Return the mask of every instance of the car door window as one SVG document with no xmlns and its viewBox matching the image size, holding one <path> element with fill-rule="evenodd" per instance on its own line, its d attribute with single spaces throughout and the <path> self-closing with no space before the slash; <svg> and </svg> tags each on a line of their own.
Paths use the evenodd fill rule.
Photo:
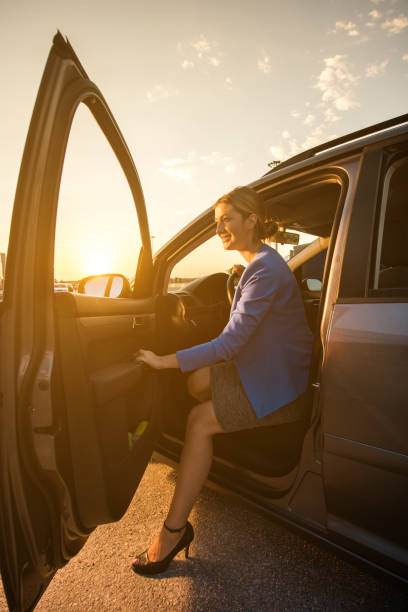
<svg viewBox="0 0 408 612">
<path fill-rule="evenodd" d="M 220 272 L 229 273 L 234 265 L 242 265 L 247 266 L 245 260 L 235 251 L 224 250 L 219 237 L 215 235 L 189 253 L 178 262 L 173 268 L 170 274 L 170 278 L 168 288 L 170 292 L 181 288 L 185 285 L 197 278 Z M 299 244 L 295 247 L 286 244 L 282 245 L 273 242 L 269 244 L 276 249 L 287 261 L 316 238 L 314 235 L 299 232 Z"/>
<path fill-rule="evenodd" d="M 67 148 L 61 182 L 58 209 L 55 247 L 54 272 L 55 283 L 71 283 L 76 289 L 79 279 L 93 275 L 120 273 L 129 278 L 135 274 L 141 243 L 139 227 L 133 198 L 120 165 L 103 134 L 85 105 L 80 104 L 75 114 Z"/>
<path fill-rule="evenodd" d="M 408 182 L 408 158 L 404 157 L 394 162 L 388 170 L 385 177 L 379 214 L 377 239 L 376 244 L 372 287 L 374 294 L 388 296 L 408 296 L 408 208 L 407 204 Z"/>
<path fill-rule="evenodd" d="M 195 249 L 178 262 L 174 267 L 171 272 L 168 288 L 169 291 L 180 289 L 185 285 L 197 278 L 202 277 L 219 272 L 223 272 L 227 273 L 235 264 L 246 264 L 236 251 L 224 251 L 218 236 L 213 236 Z"/>
</svg>

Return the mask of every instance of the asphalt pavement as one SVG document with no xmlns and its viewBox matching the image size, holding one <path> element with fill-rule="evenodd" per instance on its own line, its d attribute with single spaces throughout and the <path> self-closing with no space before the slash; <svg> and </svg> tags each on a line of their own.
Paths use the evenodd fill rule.
<svg viewBox="0 0 408 612">
<path fill-rule="evenodd" d="M 316 611 L 393 611 L 408 611 L 408 592 L 406 588 L 351 564 L 333 553 L 257 513 L 235 496 L 205 487 L 191 515 L 196 537 L 190 548 L 191 559 L 185 561 L 183 552 L 172 563 L 167 573 L 154 577 L 136 576 L 130 569 L 132 557 L 147 547 L 160 527 L 172 494 L 175 477 L 174 470 L 156 459 L 151 462 L 126 514 L 118 523 L 102 526 L 95 530 L 84 548 L 68 565 L 58 572 L 37 607 L 36 612 L 51 612 L 72 610 L 105 612 L 122 611 L 238 611 L 277 612 L 305 610 Z M 0 592 L 0 610 L 7 610 L 4 593 Z"/>
</svg>

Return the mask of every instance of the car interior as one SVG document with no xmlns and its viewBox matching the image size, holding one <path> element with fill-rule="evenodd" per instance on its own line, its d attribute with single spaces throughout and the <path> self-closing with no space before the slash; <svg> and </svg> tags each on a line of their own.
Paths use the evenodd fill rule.
<svg viewBox="0 0 408 612">
<path fill-rule="evenodd" d="M 215 234 L 213 211 L 209 209 L 163 248 L 157 258 L 155 297 L 135 299 L 131 297 L 107 298 L 104 292 L 98 296 L 73 293 L 55 293 L 56 333 L 58 345 L 54 394 L 59 411 L 54 425 L 60 431 L 69 431 L 68 439 L 56 436 L 59 469 L 68 488 L 74 490 L 79 522 L 86 528 L 117 519 L 123 514 L 143 473 L 153 447 L 177 462 L 182 448 L 187 416 L 193 402 L 186 389 L 186 374 L 174 370 L 155 372 L 135 362 L 132 355 L 141 347 L 165 354 L 212 339 L 221 332 L 229 317 L 228 274 L 223 270 L 192 280 L 179 289 L 169 291 L 170 274 L 176 263 Z M 278 187 L 264 191 L 266 215 L 275 218 L 285 230 L 304 233 L 308 244 L 293 248 L 294 255 L 289 262 L 302 294 L 309 324 L 316 336 L 315 365 L 319 358 L 319 312 L 325 289 L 325 261 L 331 252 L 330 241 L 342 193 L 340 177 L 319 177 L 283 190 Z M 293 423 L 214 436 L 214 457 L 212 479 L 223 479 L 232 489 L 257 492 L 270 497 L 279 497 L 287 490 L 296 473 L 306 432 L 315 418 L 310 400 L 308 410 L 303 419 Z"/>
<path fill-rule="evenodd" d="M 310 235 L 310 243 L 293 248 L 289 264 L 298 283 L 305 307 L 305 311 L 309 325 L 319 345 L 318 333 L 320 305 L 324 288 L 324 270 L 330 237 L 341 194 L 341 184 L 338 178 L 328 177 L 285 190 L 277 188 L 263 194 L 266 208 L 266 216 L 276 219 L 285 230 L 296 231 Z M 299 462 L 305 433 L 311 422 L 311 404 L 304 419 L 298 422 L 272 427 L 265 427 L 214 436 L 214 449 L 213 476 L 227 478 L 232 488 L 239 490 L 249 487 L 268 496 L 278 496 L 283 494 L 288 485 L 287 475 L 294 471 Z M 160 342 L 160 352 L 165 353 L 210 340 L 218 335 L 228 320 L 230 304 L 227 298 L 227 273 L 221 272 L 191 281 L 180 289 L 162 296 L 158 302 L 157 320 Z M 186 390 L 186 373 L 171 371 L 166 374 L 166 389 L 164 395 L 164 425 L 159 447 L 176 459 L 181 449 L 188 412 L 193 403 Z M 184 256 L 182 248 L 177 254 L 177 262 Z M 175 264 L 169 254 L 169 266 Z"/>
</svg>

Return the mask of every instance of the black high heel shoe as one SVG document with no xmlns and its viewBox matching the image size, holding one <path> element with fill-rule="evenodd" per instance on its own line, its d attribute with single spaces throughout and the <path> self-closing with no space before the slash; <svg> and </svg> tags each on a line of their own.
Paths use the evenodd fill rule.
<svg viewBox="0 0 408 612">
<path fill-rule="evenodd" d="M 185 558 L 187 559 L 189 555 L 189 548 L 194 536 L 194 531 L 192 526 L 188 521 L 183 527 L 176 529 L 169 528 L 164 521 L 164 528 L 171 533 L 181 532 L 185 528 L 184 534 L 176 545 L 164 559 L 154 562 L 150 561 L 148 557 L 147 550 L 136 557 L 132 564 L 133 571 L 139 574 L 151 575 L 161 573 L 166 570 L 173 559 L 181 550 L 185 549 Z"/>
</svg>

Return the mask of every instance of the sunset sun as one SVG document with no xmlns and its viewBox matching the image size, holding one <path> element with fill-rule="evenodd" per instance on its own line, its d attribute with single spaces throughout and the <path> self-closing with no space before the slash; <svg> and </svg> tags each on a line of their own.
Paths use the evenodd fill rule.
<svg viewBox="0 0 408 612">
<path fill-rule="evenodd" d="M 94 251 L 87 254 L 84 265 L 84 275 L 87 276 L 113 272 L 113 262 L 111 257 L 106 253 L 98 251 Z"/>
</svg>

